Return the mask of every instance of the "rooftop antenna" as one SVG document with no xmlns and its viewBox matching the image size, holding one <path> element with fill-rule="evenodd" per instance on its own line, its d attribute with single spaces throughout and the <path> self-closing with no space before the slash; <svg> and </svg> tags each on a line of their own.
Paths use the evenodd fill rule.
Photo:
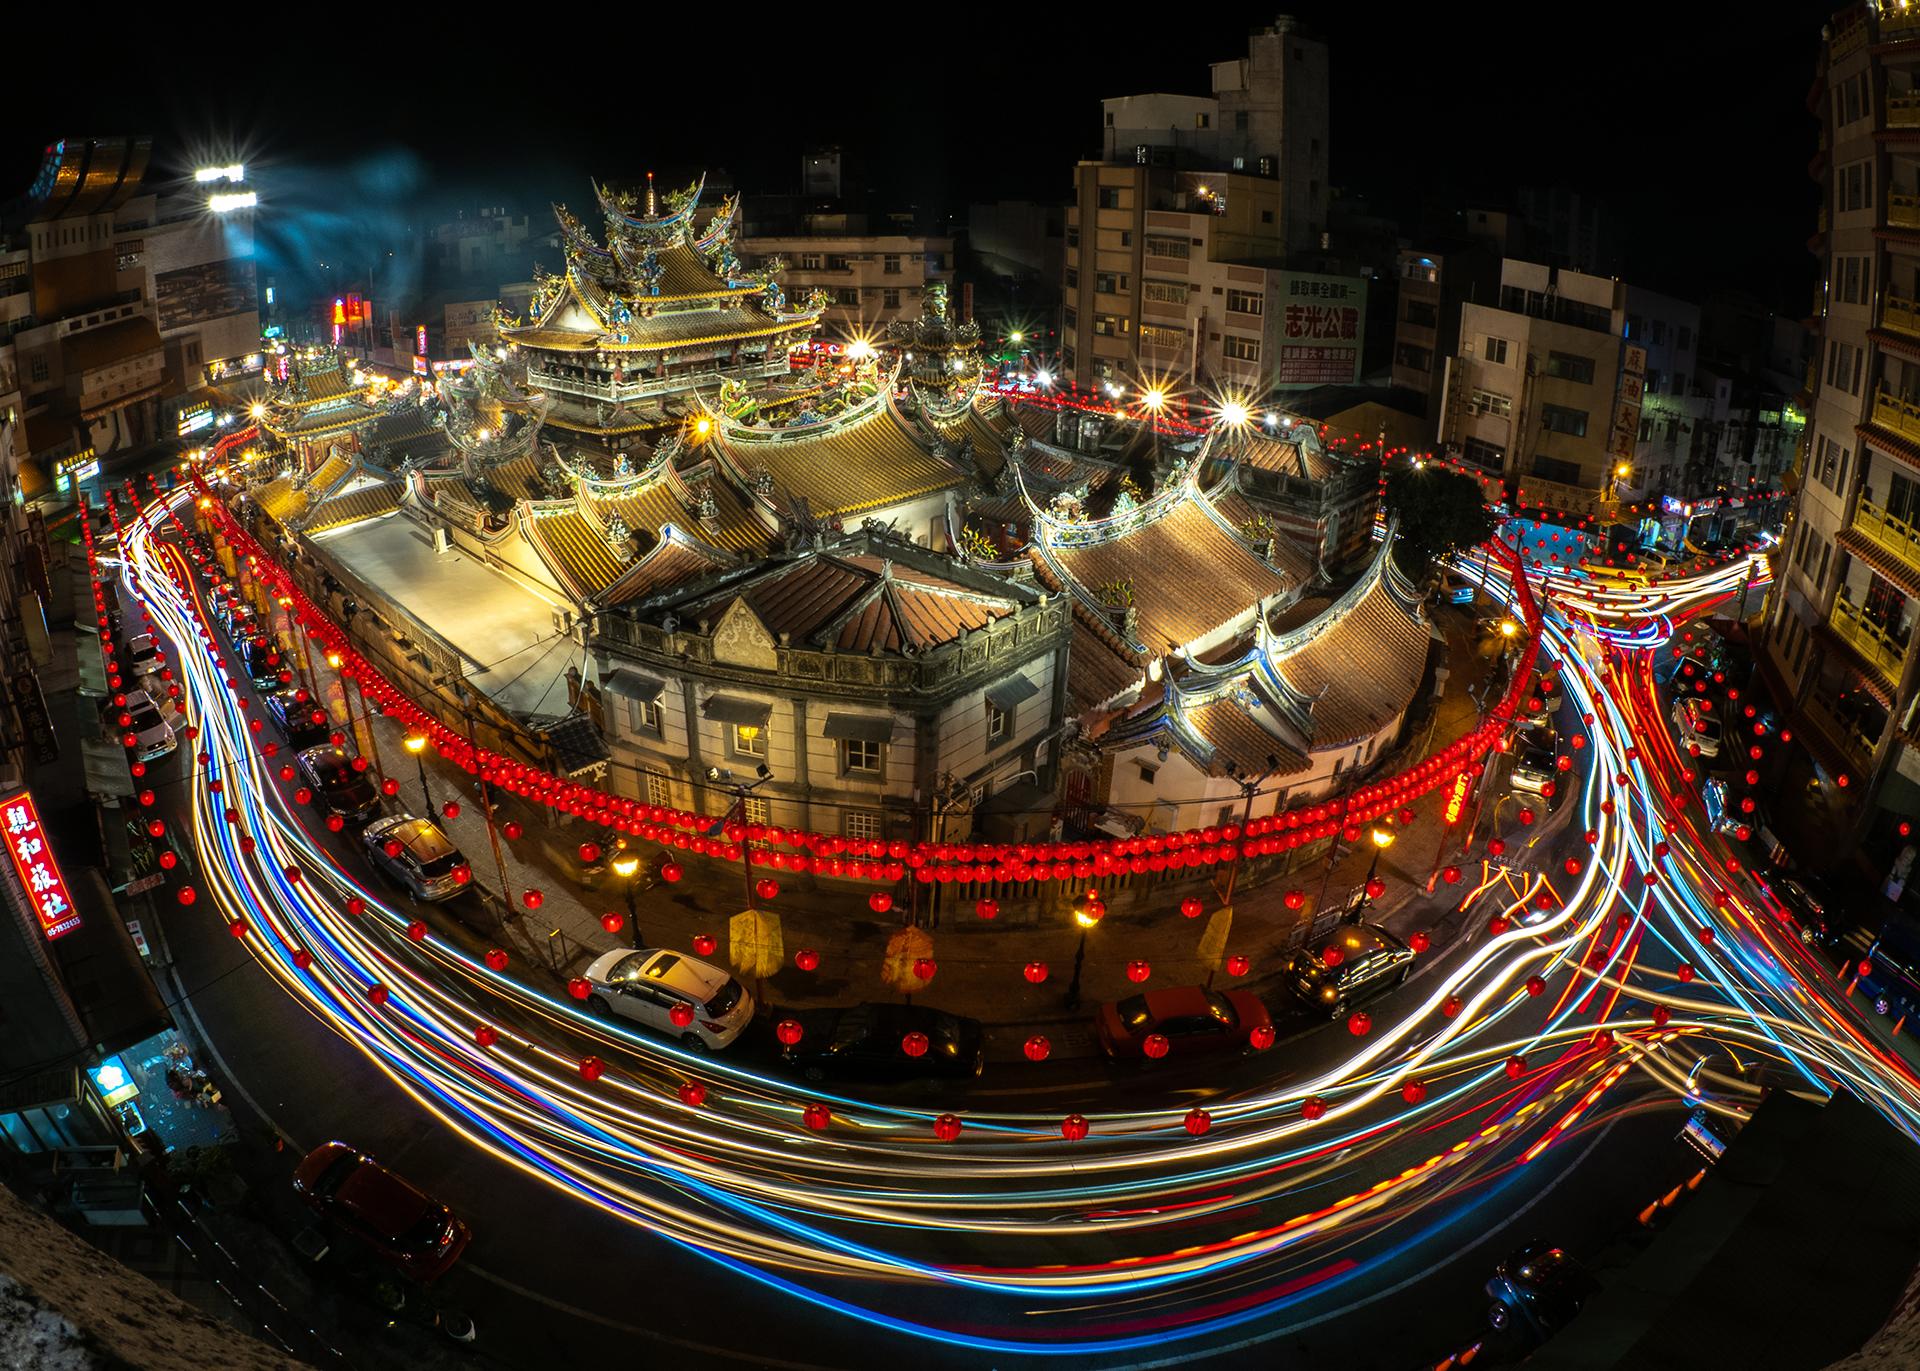
<svg viewBox="0 0 1920 1371">
<path fill-rule="evenodd" d="M 653 173 L 650 169 L 647 173 L 646 211 L 648 219 L 657 217 L 657 204 Z"/>
</svg>

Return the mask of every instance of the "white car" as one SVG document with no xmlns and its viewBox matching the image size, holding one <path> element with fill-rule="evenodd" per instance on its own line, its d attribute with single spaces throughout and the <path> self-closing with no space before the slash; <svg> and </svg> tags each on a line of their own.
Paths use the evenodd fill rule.
<svg viewBox="0 0 1920 1371">
<path fill-rule="evenodd" d="M 1699 757 L 1714 758 L 1719 757 L 1722 734 L 1722 726 L 1719 720 L 1700 707 L 1701 702 L 1692 698 L 1675 702 L 1673 709 L 1673 718 L 1683 748 L 1696 747 Z"/>
<path fill-rule="evenodd" d="M 127 692 L 124 713 L 131 719 L 122 732 L 131 732 L 137 739 L 133 752 L 134 758 L 143 763 L 168 755 L 176 748 L 176 741 L 172 728 L 162 717 L 153 700 L 145 690 Z"/>
<path fill-rule="evenodd" d="M 128 674 L 136 679 L 156 673 L 162 669 L 163 661 L 152 635 L 142 634 L 130 640 L 126 645 L 125 664 Z"/>
<path fill-rule="evenodd" d="M 742 984 L 723 970 L 677 952 L 658 949 L 607 952 L 588 967 L 584 974 L 591 987 L 588 1007 L 599 1016 L 621 1018 L 678 1038 L 684 1046 L 699 1049 L 721 1049 L 735 1041 L 751 1021 L 755 1007 L 752 997 Z M 683 1004 L 692 1010 L 691 1020 L 684 1025 L 673 1022 L 673 1009 Z"/>
</svg>

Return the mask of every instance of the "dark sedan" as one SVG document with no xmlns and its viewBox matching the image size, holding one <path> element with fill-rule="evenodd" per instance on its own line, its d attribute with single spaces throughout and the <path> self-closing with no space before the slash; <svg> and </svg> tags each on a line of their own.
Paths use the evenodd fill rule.
<svg viewBox="0 0 1920 1371">
<path fill-rule="evenodd" d="M 961 1077 L 978 1075 L 984 1066 L 984 1034 L 979 1021 L 923 1006 L 865 1003 L 855 1006 L 812 1011 L 798 1015 L 804 1032 L 799 1042 L 782 1050 L 782 1058 L 814 1081 L 830 1076 L 884 1080 L 924 1077 Z"/>
<path fill-rule="evenodd" d="M 1541 1343 L 1576 1316 L 1595 1287 L 1593 1279 L 1579 1263 L 1561 1249 L 1536 1242 L 1520 1249 L 1499 1265 L 1485 1287 L 1489 1298 L 1488 1323 L 1497 1331 L 1516 1333 L 1525 1344 Z"/>
<path fill-rule="evenodd" d="M 328 743 L 332 735 L 325 713 L 310 699 L 304 701 L 298 698 L 299 693 L 291 687 L 263 696 L 264 711 L 279 729 L 291 750 L 300 751 Z"/>
<path fill-rule="evenodd" d="M 364 772 L 353 767 L 354 756 L 343 747 L 327 744 L 306 749 L 298 754 L 296 762 L 301 781 L 312 790 L 323 812 L 340 815 L 351 822 L 365 823 L 377 815 L 380 807 L 378 794 Z"/>
<path fill-rule="evenodd" d="M 1815 878 L 1802 874 L 1773 870 L 1761 877 L 1763 885 L 1781 906 L 1803 942 L 1820 947 L 1831 947 L 1837 943 L 1843 932 L 1838 923 L 1839 907 L 1831 890 Z"/>
</svg>

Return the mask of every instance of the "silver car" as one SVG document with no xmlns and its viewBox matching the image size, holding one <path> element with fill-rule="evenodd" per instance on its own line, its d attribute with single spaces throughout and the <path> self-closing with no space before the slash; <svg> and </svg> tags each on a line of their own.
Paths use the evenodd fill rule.
<svg viewBox="0 0 1920 1371">
<path fill-rule="evenodd" d="M 458 894 L 467 884 L 460 878 L 467 860 L 433 821 L 404 814 L 374 820 L 362 830 L 362 840 L 368 860 L 378 869 L 409 891 L 414 900 L 441 902 Z"/>
<path fill-rule="evenodd" d="M 1701 702 L 1693 699 L 1683 699 L 1674 703 L 1672 715 L 1683 749 L 1690 745 L 1697 748 L 1698 755 L 1707 758 L 1719 757 L 1722 735 L 1722 726 L 1719 720 L 1700 707 Z"/>
<path fill-rule="evenodd" d="M 755 1001 L 742 984 L 723 970 L 677 952 L 655 949 L 634 951 L 617 950 L 603 955 L 586 968 L 585 978 L 591 985 L 589 1008 L 597 1015 L 624 1019 L 678 1038 L 684 1046 L 699 1049 L 721 1049 L 731 1044 L 752 1021 Z M 687 1024 L 675 1024 L 672 1014 L 680 1005 L 683 1018 L 691 1011 Z"/>
</svg>

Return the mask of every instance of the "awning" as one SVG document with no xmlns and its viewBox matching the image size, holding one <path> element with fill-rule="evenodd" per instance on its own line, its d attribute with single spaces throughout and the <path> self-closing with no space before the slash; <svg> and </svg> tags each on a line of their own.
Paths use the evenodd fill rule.
<svg viewBox="0 0 1920 1371">
<path fill-rule="evenodd" d="M 705 718 L 724 724 L 764 728 L 770 719 L 772 705 L 739 697 L 716 695 L 705 700 L 702 709 Z"/>
<path fill-rule="evenodd" d="M 614 670 L 601 681 L 601 688 L 607 694 L 644 703 L 652 703 L 660 697 L 664 690 L 664 682 L 626 669 Z"/>
<path fill-rule="evenodd" d="M 893 722 L 891 718 L 848 714 L 829 714 L 825 719 L 824 734 L 828 739 L 884 743 L 890 741 L 893 733 Z"/>
<path fill-rule="evenodd" d="M 1015 674 L 988 688 L 985 693 L 987 700 L 999 710 L 1010 712 L 1019 704 L 1037 694 L 1040 688 L 1022 674 Z"/>
<path fill-rule="evenodd" d="M 85 788 L 89 794 L 97 798 L 118 797 L 132 797 L 135 793 L 129 766 L 127 750 L 119 743 L 96 739 L 82 739 L 81 744 Z"/>
</svg>

